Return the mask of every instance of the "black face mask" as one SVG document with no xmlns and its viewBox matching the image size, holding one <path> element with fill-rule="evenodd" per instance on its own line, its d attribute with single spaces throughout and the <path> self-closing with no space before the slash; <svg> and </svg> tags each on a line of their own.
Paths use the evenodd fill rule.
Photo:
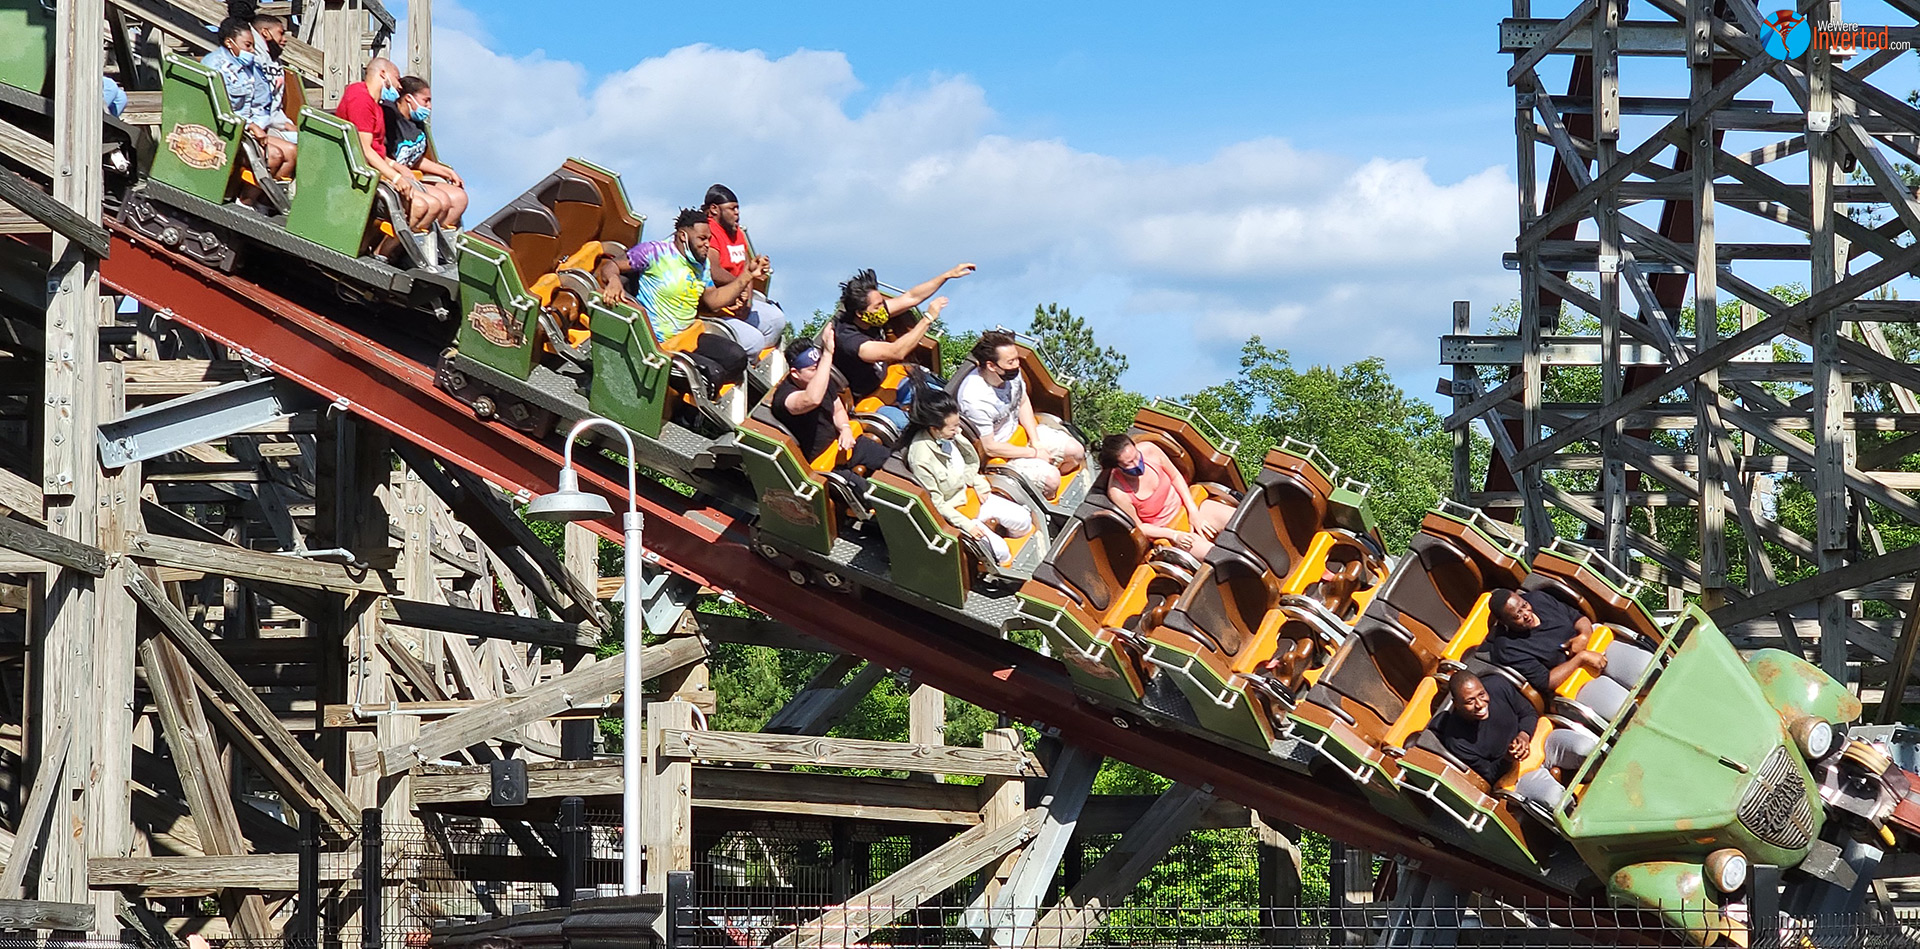
<svg viewBox="0 0 1920 949">
<path fill-rule="evenodd" d="M 277 58 L 281 55 L 283 44 L 269 40 L 266 44 L 268 52 L 273 56 Z"/>
</svg>

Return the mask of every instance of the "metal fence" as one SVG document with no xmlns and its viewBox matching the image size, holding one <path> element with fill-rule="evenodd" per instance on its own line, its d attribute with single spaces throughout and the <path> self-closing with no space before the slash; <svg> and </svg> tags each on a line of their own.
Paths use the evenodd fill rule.
<svg viewBox="0 0 1920 949">
<path fill-rule="evenodd" d="M 1416 910 L 1181 906 L 1124 906 L 1108 911 L 1066 911 L 1056 907 L 1032 907 L 983 919 L 960 910 L 873 903 L 830 907 L 754 906 L 675 906 L 668 946 L 713 949 L 772 946 L 841 947 L 856 944 L 897 949 L 1015 944 L 1033 949 L 1193 949 L 1200 947 L 1445 946 L 1556 947 L 1686 945 L 1686 937 L 1652 913 L 1558 908 L 1530 910 L 1479 903 Z M 1773 939 L 1760 927 L 1751 935 L 1751 949 L 1800 947 L 1920 947 L 1920 928 L 1894 919 L 1865 915 L 1812 921 L 1781 919 Z M 1693 913 L 1687 922 L 1708 936 L 1740 930 L 1740 944 L 1747 944 L 1745 928 Z M 990 921 L 999 924 L 990 933 L 980 924 Z"/>
</svg>

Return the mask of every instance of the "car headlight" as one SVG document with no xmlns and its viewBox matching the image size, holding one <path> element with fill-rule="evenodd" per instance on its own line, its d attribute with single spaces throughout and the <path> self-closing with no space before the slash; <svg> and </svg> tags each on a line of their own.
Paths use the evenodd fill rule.
<svg viewBox="0 0 1920 949">
<path fill-rule="evenodd" d="M 1805 757 L 1810 761 L 1822 759 L 1831 751 L 1835 743 L 1835 732 L 1832 724 L 1816 716 L 1808 716 L 1796 720 L 1789 728 L 1789 734 Z"/>
<path fill-rule="evenodd" d="M 1708 880 L 1715 888 L 1724 893 L 1731 893 L 1740 889 L 1746 883 L 1749 873 L 1749 862 L 1742 852 L 1734 848 L 1723 848 L 1712 853 L 1707 857 L 1703 869 Z"/>
</svg>

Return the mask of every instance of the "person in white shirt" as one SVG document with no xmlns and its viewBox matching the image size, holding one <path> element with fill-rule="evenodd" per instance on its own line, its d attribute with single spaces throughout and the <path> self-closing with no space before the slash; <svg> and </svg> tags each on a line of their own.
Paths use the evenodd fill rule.
<svg viewBox="0 0 1920 949">
<path fill-rule="evenodd" d="M 1064 474 L 1077 470 L 1086 460 L 1086 449 L 1071 435 L 1061 429 L 1038 424 L 1020 372 L 1020 352 L 1012 333 L 995 330 L 983 333 L 971 352 L 978 369 L 963 380 L 957 391 L 961 414 L 979 433 L 983 452 L 990 457 L 1007 459 L 1011 467 L 1051 497 L 1058 493 Z M 1024 444 L 1014 443 L 1019 432 L 1025 432 Z"/>
</svg>

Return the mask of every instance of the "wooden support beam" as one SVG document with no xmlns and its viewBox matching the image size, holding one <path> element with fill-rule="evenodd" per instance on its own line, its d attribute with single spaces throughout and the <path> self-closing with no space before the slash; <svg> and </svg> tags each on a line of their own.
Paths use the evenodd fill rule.
<svg viewBox="0 0 1920 949">
<path fill-rule="evenodd" d="M 88 931 L 94 927 L 96 908 L 92 904 L 32 901 L 7 899 L 0 901 L 0 930 Z"/>
<path fill-rule="evenodd" d="M 242 584 L 312 621 L 338 610 L 336 597 L 324 591 L 282 583 L 237 576 Z M 244 549 L 215 533 L 157 503 L 142 500 L 140 515 L 148 531 L 199 542 L 217 547 L 224 551 L 236 551 Z"/>
<path fill-rule="evenodd" d="M 1101 928 L 1111 909 L 1125 901 L 1173 845 L 1182 839 L 1215 800 L 1212 794 L 1178 783 L 1158 797 L 1140 820 L 1126 831 L 1119 843 L 1079 880 L 1069 893 L 1032 927 L 1025 949 L 1075 949 Z"/>
<path fill-rule="evenodd" d="M 600 643 L 600 629 L 589 622 L 569 623 L 427 603 L 415 600 L 389 599 L 382 603 L 381 618 L 386 626 L 512 641 L 536 645 L 570 648 L 592 648 Z"/>
<path fill-rule="evenodd" d="M 108 257 L 111 242 L 105 230 L 98 223 L 72 211 L 22 176 L 8 169 L 0 168 L 0 201 L 17 209 L 97 258 Z"/>
<path fill-rule="evenodd" d="M 337 593 L 367 592 L 388 595 L 398 593 L 396 584 L 386 572 L 367 567 L 357 567 L 287 555 L 263 553 L 239 548 L 142 532 L 131 535 L 129 542 L 131 556 L 160 565 L 200 571 L 208 574 L 257 580 Z"/>
<path fill-rule="evenodd" d="M 441 468 L 437 459 L 415 447 L 403 444 L 395 446 L 405 463 L 476 534 L 535 595 L 564 619 L 592 622 L 604 629 L 610 628 L 610 617 L 598 602 L 597 589 L 590 579 L 575 576 L 557 555 L 545 546 L 493 487 L 480 478 L 453 466 Z"/>
<path fill-rule="evenodd" d="M 320 727 L 330 729 L 372 729 L 378 717 L 391 714 L 412 716 L 427 721 L 440 719 L 485 706 L 497 700 L 456 700 L 397 701 L 373 707 L 362 707 L 357 715 L 355 706 L 348 704 L 329 704 L 322 707 Z M 563 720 L 594 720 L 616 706 L 609 702 L 590 702 L 577 704 L 548 718 Z"/>
<path fill-rule="evenodd" d="M 623 664 L 616 655 L 554 678 L 530 690 L 495 699 L 422 728 L 417 736 L 406 744 L 359 750 L 351 757 L 355 772 L 391 775 L 546 718 L 570 707 L 574 702 L 597 702 L 621 687 Z M 649 678 L 703 659 L 708 654 L 704 642 L 695 637 L 676 637 L 642 651 L 642 666 Z"/>
<path fill-rule="evenodd" d="M 218 751 L 191 680 L 192 674 L 176 646 L 166 641 L 149 639 L 139 646 L 142 670 L 157 706 L 164 736 L 203 847 L 211 857 L 245 857 L 247 846 L 238 826 L 238 818 Z M 264 902 L 256 895 L 222 895 L 222 910 L 233 918 L 237 930 L 248 938 L 269 939 L 272 933 Z"/>
<path fill-rule="evenodd" d="M 51 143 L 4 120 L 0 120 L 0 153 L 19 162 L 36 173 L 50 179 L 54 171 L 53 150 Z"/>
<path fill-rule="evenodd" d="M 128 571 L 126 588 L 157 621 L 161 630 L 198 673 L 230 700 L 246 723 L 274 754 L 274 766 L 292 776 L 308 805 L 314 808 L 335 832 L 349 837 L 360 816 L 345 793 L 321 768 L 308 751 L 299 744 L 240 675 L 221 657 L 202 633 L 163 594 L 156 583 L 141 570 Z"/>
<path fill-rule="evenodd" d="M 646 728 L 642 747 L 650 758 L 641 768 L 642 829 L 626 833 L 623 846 L 628 847 L 644 842 L 646 890 L 665 892 L 670 872 L 691 870 L 693 858 L 692 808 L 694 799 L 693 770 L 690 761 L 667 754 L 666 732 L 690 730 L 693 724 L 693 706 L 683 701 L 648 703 L 645 716 Z"/>
<path fill-rule="evenodd" d="M 1044 815 L 1034 839 L 1023 848 L 1005 883 L 991 901 L 991 910 L 982 927 L 991 931 L 988 941 L 992 945 L 1023 946 L 1058 871 L 1104 757 L 1077 745 L 1066 745 L 1054 763 L 1037 810 Z"/>
<path fill-rule="evenodd" d="M 105 576 L 106 571 L 106 555 L 101 549 L 78 540 L 70 539 L 23 522 L 0 516 L 0 547 L 49 563 L 79 571 L 95 577 Z"/>
<path fill-rule="evenodd" d="M 1023 750 L 1005 751 L 953 746 L 919 745 L 894 742 L 735 732 L 668 730 L 660 735 L 660 752 L 670 757 L 707 761 L 931 772 L 1018 777 L 1041 777 L 1046 773 L 1037 760 Z"/>
<path fill-rule="evenodd" d="M 48 821 L 55 800 L 64 781 L 62 777 L 73 740 L 73 728 L 62 730 L 44 755 L 33 784 L 25 799 L 21 816 L 15 824 L 16 834 L 14 845 L 5 868 L 0 873 L 0 898 L 15 900 L 23 895 L 26 875 L 33 857 L 39 850 L 38 843 L 49 830 Z"/>
<path fill-rule="evenodd" d="M 1716 624 L 1725 627 L 1872 582 L 1920 570 L 1920 546 L 1913 546 L 1866 559 L 1783 586 L 1728 605 L 1710 614 Z"/>
<path fill-rule="evenodd" d="M 984 865 L 1001 858 L 1032 838 L 1039 830 L 1046 812 L 1036 808 L 1014 821 L 999 826 L 981 825 L 962 833 L 810 922 L 774 944 L 781 949 L 829 946 L 851 946 L 938 895 Z"/>
<path fill-rule="evenodd" d="M 1517 468 L 1532 465 L 1576 441 L 1592 436 L 1602 427 L 1652 403 L 1670 391 L 1690 383 L 1708 370 L 1808 320 L 1812 315 L 1859 296 L 1920 265 L 1920 244 L 1907 248 L 1727 338 L 1629 392 L 1611 404 L 1583 416 L 1551 435 L 1519 451 L 1512 462 Z"/>
<path fill-rule="evenodd" d="M 843 683 L 846 672 L 863 661 L 857 656 L 841 655 L 836 657 L 811 678 L 762 728 L 764 732 L 797 735 L 822 735 L 845 717 L 888 671 L 878 664 L 866 663 L 849 679 Z"/>
<path fill-rule="evenodd" d="M 298 889 L 298 854 L 247 854 L 191 857 L 93 858 L 88 863 L 88 886 L 97 889 L 127 888 L 142 889 L 221 890 L 225 889 L 290 892 Z"/>
<path fill-rule="evenodd" d="M 1894 659 L 1888 669 L 1888 683 L 1882 700 L 1876 712 L 1876 723 L 1884 725 L 1897 723 L 1906 686 L 1911 674 L 1916 654 L 1920 649 L 1920 583 L 1916 583 L 1907 605 Z"/>
</svg>

